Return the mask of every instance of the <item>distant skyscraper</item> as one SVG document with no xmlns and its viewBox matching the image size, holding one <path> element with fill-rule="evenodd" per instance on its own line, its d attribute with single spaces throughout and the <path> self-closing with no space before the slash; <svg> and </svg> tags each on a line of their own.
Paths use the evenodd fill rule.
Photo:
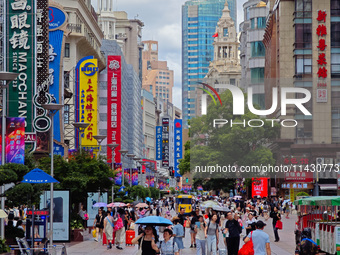
<svg viewBox="0 0 340 255">
<path fill-rule="evenodd" d="M 184 127 L 188 127 L 188 120 L 196 116 L 195 108 L 195 85 L 205 77 L 209 69 L 209 64 L 213 59 L 214 54 L 213 37 L 218 21 L 221 17 L 225 2 L 225 0 L 191 0 L 186 2 L 182 7 L 182 103 L 183 125 Z M 236 0 L 227 0 L 231 17 L 237 25 L 237 13 Z"/>
</svg>

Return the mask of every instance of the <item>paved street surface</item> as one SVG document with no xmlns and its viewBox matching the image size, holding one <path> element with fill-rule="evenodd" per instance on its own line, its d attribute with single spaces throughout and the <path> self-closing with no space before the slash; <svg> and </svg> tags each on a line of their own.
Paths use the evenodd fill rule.
<svg viewBox="0 0 340 255">
<path fill-rule="evenodd" d="M 274 255 L 289 255 L 294 254 L 295 248 L 295 237 L 294 233 L 295 227 L 295 222 L 297 219 L 297 215 L 291 215 L 290 219 L 283 218 L 283 230 L 279 231 L 280 238 L 280 242 L 274 243 L 274 236 L 272 228 L 272 219 L 268 219 L 268 221 L 264 221 L 267 225 L 264 230 L 269 234 L 271 243 L 270 242 L 272 253 Z M 72 242 L 67 245 L 67 255 L 78 254 L 90 255 L 111 254 L 122 254 L 120 255 L 128 254 L 130 255 L 135 253 L 137 249 L 137 245 L 135 246 L 125 246 L 123 250 L 119 250 L 114 247 L 110 250 L 106 250 L 106 246 L 101 245 L 101 243 L 96 242 L 90 233 L 89 235 L 87 231 L 84 235 L 85 241 L 81 242 Z M 190 249 L 190 234 L 187 228 L 186 237 L 184 243 L 185 248 L 181 254 L 196 254 L 196 249 Z M 224 245 L 222 237 L 221 235 L 219 247 L 224 249 Z M 242 232 L 243 236 L 245 235 L 245 231 Z M 240 246 L 243 244 L 242 240 Z M 264 220 L 260 217 L 259 219 Z"/>
</svg>

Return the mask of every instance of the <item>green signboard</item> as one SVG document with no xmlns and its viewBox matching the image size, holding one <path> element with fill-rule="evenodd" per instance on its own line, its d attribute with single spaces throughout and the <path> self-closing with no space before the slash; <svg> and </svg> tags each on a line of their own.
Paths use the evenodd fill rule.
<svg viewBox="0 0 340 255">
<path fill-rule="evenodd" d="M 8 117 L 25 117 L 25 132 L 33 132 L 33 128 L 32 124 L 35 114 L 34 110 L 33 97 L 35 93 L 35 42 L 34 23 L 35 19 L 34 10 L 34 0 L 6 0 L 6 12 L 7 16 L 6 23 L 7 36 L 6 45 L 6 49 L 7 71 L 12 72 L 19 73 L 18 77 L 15 81 L 11 83 L 7 91 L 8 105 Z"/>
</svg>

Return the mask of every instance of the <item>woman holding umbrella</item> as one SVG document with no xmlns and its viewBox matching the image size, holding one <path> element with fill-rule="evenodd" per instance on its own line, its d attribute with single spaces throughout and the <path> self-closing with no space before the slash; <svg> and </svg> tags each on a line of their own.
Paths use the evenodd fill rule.
<svg viewBox="0 0 340 255">
<path fill-rule="evenodd" d="M 152 225 L 147 225 L 144 231 L 139 235 L 133 239 L 132 240 L 132 244 L 136 244 L 139 243 L 139 250 L 143 251 L 142 252 L 142 255 L 156 255 L 159 251 L 157 244 L 158 242 L 158 236 L 156 232 L 156 231 Z"/>
</svg>

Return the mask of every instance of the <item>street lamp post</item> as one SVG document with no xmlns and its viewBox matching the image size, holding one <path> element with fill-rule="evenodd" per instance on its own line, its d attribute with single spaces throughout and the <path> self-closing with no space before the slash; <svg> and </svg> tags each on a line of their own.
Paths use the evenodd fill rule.
<svg viewBox="0 0 340 255">
<path fill-rule="evenodd" d="M 114 171 L 115 157 L 115 150 L 119 145 L 120 144 L 113 143 L 111 144 L 106 145 L 111 149 L 112 155 L 112 171 Z M 112 204 L 114 201 L 114 184 L 112 184 L 112 188 L 111 192 L 112 198 Z"/>
<path fill-rule="evenodd" d="M 50 138 L 50 144 L 51 164 L 51 175 L 53 178 L 54 174 L 54 166 L 53 147 L 53 136 L 54 138 L 53 129 L 53 121 L 54 115 L 64 106 L 61 104 L 56 104 L 50 103 L 52 104 L 44 104 L 40 105 L 45 109 L 48 110 L 51 118 Z M 54 200 L 53 192 L 54 187 L 52 182 L 50 185 L 50 233 L 50 244 L 52 247 L 53 243 L 53 226 Z M 31 216 L 34 217 L 34 216 L 35 215 Z M 34 228 L 33 231 L 34 233 Z"/>
<path fill-rule="evenodd" d="M 130 181 L 129 182 L 131 188 L 132 185 L 132 177 L 131 179 L 132 172 L 132 159 L 136 156 L 133 154 L 127 154 L 127 156 L 129 159 L 129 165 L 130 177 Z"/>
<path fill-rule="evenodd" d="M 96 141 L 97 139 L 97 141 L 99 145 L 99 149 L 98 153 L 97 158 L 99 158 L 101 147 L 101 145 L 102 141 L 107 137 L 104 135 L 94 135 L 93 137 Z"/>
<path fill-rule="evenodd" d="M 120 186 L 124 186 L 124 170 L 123 165 L 123 161 L 121 158 L 122 170 L 122 185 Z M 124 159 L 126 154 L 127 154 L 128 151 L 126 150 L 121 149 L 120 151 L 119 149 L 119 152 L 123 158 Z"/>
<path fill-rule="evenodd" d="M 80 122 L 76 122 L 71 124 L 79 131 L 79 137 L 80 135 L 79 139 L 80 153 L 82 152 L 82 144 L 81 146 L 82 135 L 85 131 L 85 130 L 89 125 L 89 123 Z"/>
<path fill-rule="evenodd" d="M 19 73 L 5 72 L 0 72 L 0 81 L 2 81 L 1 85 L 2 97 L 2 116 L 1 114 L 2 122 L 2 130 L 1 135 L 2 133 L 1 146 L 2 146 L 1 159 L 2 160 L 1 165 L 5 165 L 5 128 L 6 122 L 7 102 L 6 98 L 7 88 L 9 86 L 10 82 L 14 81 L 17 77 Z M 5 240 L 5 231 L 4 227 L 5 219 L 1 217 L 1 238 Z M 5 198 L 3 195 L 1 198 L 1 209 L 4 209 L 5 205 Z M 1 193 L 2 195 L 5 191 L 5 185 L 1 185 Z"/>
</svg>

